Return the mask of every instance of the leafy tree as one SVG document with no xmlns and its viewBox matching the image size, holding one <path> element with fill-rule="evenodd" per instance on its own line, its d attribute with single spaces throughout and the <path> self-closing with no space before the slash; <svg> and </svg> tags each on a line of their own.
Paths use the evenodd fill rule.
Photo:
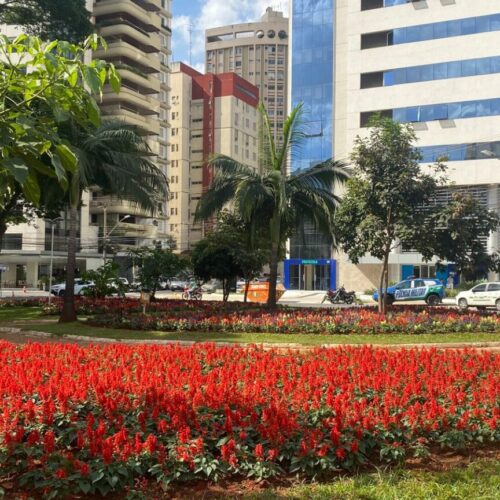
<svg viewBox="0 0 500 500">
<path fill-rule="evenodd" d="M 74 284 L 76 264 L 76 233 L 77 211 L 80 206 L 83 192 L 93 187 L 99 187 L 104 195 L 113 194 L 153 213 L 160 201 L 166 198 L 168 191 L 168 183 L 164 174 L 152 161 L 153 154 L 144 138 L 134 126 L 127 125 L 121 122 L 110 121 L 102 123 L 99 127 L 82 127 L 73 122 L 68 122 L 60 132 L 71 146 L 77 159 L 77 167 L 74 173 L 70 175 L 68 194 L 69 216 L 69 227 L 66 290 L 60 322 L 76 321 L 76 314 L 74 300 Z"/>
<path fill-rule="evenodd" d="M 289 159 L 293 149 L 298 148 L 306 138 L 302 125 L 302 105 L 298 105 L 284 122 L 283 131 L 283 145 L 278 147 L 275 143 L 269 117 L 263 106 L 260 107 L 263 126 L 262 136 L 261 173 L 227 156 L 219 155 L 211 160 L 210 164 L 215 170 L 214 179 L 210 187 L 202 197 L 197 208 L 197 219 L 207 219 L 212 217 L 230 203 L 245 222 L 254 225 L 267 225 L 269 236 L 268 249 L 269 253 L 270 285 L 268 307 L 276 307 L 276 290 L 279 258 L 283 255 L 286 239 L 306 220 L 310 220 L 327 235 L 333 236 L 333 216 L 339 203 L 339 198 L 334 192 L 334 188 L 344 183 L 347 177 L 343 163 L 330 160 L 306 170 L 289 173 Z"/>
<path fill-rule="evenodd" d="M 152 299 L 154 297 L 159 285 L 160 281 L 169 279 L 185 269 L 187 265 L 186 261 L 173 252 L 169 249 L 162 249 L 156 248 L 152 249 L 146 248 L 141 248 L 131 253 L 139 267 L 139 272 L 138 276 L 141 283 L 142 288 L 148 290 L 152 293 Z"/>
<path fill-rule="evenodd" d="M 437 181 L 435 177 L 422 171 L 419 164 L 420 154 L 414 145 L 416 137 L 411 126 L 397 123 L 389 119 L 379 117 L 371 123 L 369 138 L 357 138 L 352 158 L 354 165 L 354 174 L 347 184 L 347 190 L 335 220 L 338 241 L 353 263 L 358 263 L 360 258 L 367 254 L 380 259 L 382 263 L 379 284 L 379 311 L 386 312 L 386 295 L 382 292 L 388 288 L 388 273 L 389 255 L 394 249 L 408 241 L 418 243 L 421 229 L 426 223 L 427 212 L 424 207 L 429 206 L 437 188 Z"/>
<path fill-rule="evenodd" d="M 241 274 L 241 267 L 234 254 L 232 245 L 233 241 L 232 237 L 228 237 L 219 231 L 213 231 L 200 241 L 194 245 L 191 257 L 191 261 L 194 273 L 197 278 L 205 282 L 214 279 L 221 281 L 223 290 L 223 301 L 227 302 L 229 295 L 231 286 Z"/>
<path fill-rule="evenodd" d="M 39 206 L 41 196 L 40 179 L 47 177 L 55 179 L 63 189 L 67 189 L 69 176 L 75 172 L 77 165 L 76 156 L 59 134 L 59 127 L 62 122 L 70 119 L 82 126 L 90 124 L 98 126 L 100 118 L 99 109 L 94 97 L 99 95 L 107 79 L 118 92 L 120 83 L 115 67 L 97 59 L 87 64 L 83 60 L 87 50 L 95 50 L 101 42 L 97 36 L 90 37 L 81 47 L 64 42 L 52 42 L 44 45 L 38 38 L 23 35 L 12 41 L 0 35 L 0 210 L 12 203 L 10 196 L 22 191 L 23 199 Z"/>
<path fill-rule="evenodd" d="M 93 32 L 93 26 L 91 22 L 91 14 L 86 8 L 86 0 L 4 0 L 0 5 L 0 23 L 20 25 L 28 33 L 39 37 L 45 40 L 64 40 L 73 43 L 80 43 Z"/>
<path fill-rule="evenodd" d="M 268 236 L 267 228 L 258 228 L 252 227 L 252 223 L 245 222 L 239 215 L 223 210 L 219 215 L 216 226 L 215 231 L 222 234 L 224 239 L 229 243 L 230 252 L 236 263 L 239 268 L 238 277 L 245 279 L 244 302 L 247 302 L 249 284 L 251 280 L 260 275 L 264 266 L 269 260 L 269 252 L 267 248 Z"/>
<path fill-rule="evenodd" d="M 123 296 L 125 292 L 124 284 L 118 279 L 119 273 L 119 265 L 113 262 L 107 262 L 102 266 L 94 270 L 89 270 L 82 273 L 82 279 L 94 282 L 94 287 L 87 290 L 85 290 L 85 295 L 89 295 L 98 298 L 102 298 L 117 293 Z"/>
<path fill-rule="evenodd" d="M 478 238 L 489 234 L 498 224 L 498 218 L 469 197 L 455 194 L 451 203 L 439 204 L 437 196 L 438 190 L 443 188 L 445 167 L 440 161 L 435 165 L 434 172 L 426 173 L 421 169 L 419 162 L 421 155 L 414 145 L 416 137 L 411 125 L 400 124 L 386 118 L 377 117 L 372 123 L 369 138 L 357 138 L 352 158 L 354 163 L 354 175 L 347 183 L 347 191 L 335 219 L 338 241 L 353 263 L 357 263 L 367 253 L 382 261 L 379 285 L 379 311 L 386 312 L 386 294 L 382 291 L 387 290 L 389 254 L 400 246 L 413 249 L 422 254 L 424 260 L 429 260 L 436 256 L 440 259 L 455 262 L 460 271 L 471 268 L 487 256 Z"/>
<path fill-rule="evenodd" d="M 498 229 L 500 222 L 498 215 L 487 208 L 482 206 L 472 196 L 458 192 L 455 192 L 450 203 L 438 207 L 428 216 L 427 227 L 430 234 L 426 239 L 431 243 L 421 249 L 423 256 L 429 261 L 434 255 L 442 260 L 454 263 L 458 273 L 468 280 L 474 279 L 478 268 L 482 268 L 484 274 L 489 269 L 495 269 L 493 256 L 489 256 L 483 242 L 492 232 Z"/>
</svg>

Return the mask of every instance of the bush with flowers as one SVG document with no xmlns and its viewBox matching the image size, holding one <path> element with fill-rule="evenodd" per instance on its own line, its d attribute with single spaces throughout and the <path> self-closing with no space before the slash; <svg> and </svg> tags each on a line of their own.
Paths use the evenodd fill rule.
<svg viewBox="0 0 500 500">
<path fill-rule="evenodd" d="M 147 314 L 142 314 L 138 303 L 134 301 L 98 303 L 87 301 L 82 302 L 80 308 L 90 314 L 94 314 L 89 324 L 99 326 L 139 330 L 217 332 L 234 333 L 270 333 L 285 334 L 289 333 L 332 334 L 402 334 L 480 332 L 500 333 L 500 317 L 495 313 L 480 311 L 461 312 L 455 309 L 443 307 L 431 308 L 420 306 L 396 306 L 386 315 L 381 314 L 373 307 L 357 307 L 345 309 L 330 308 L 324 309 L 279 307 L 275 312 L 256 304 L 229 303 L 224 305 L 219 302 L 187 302 L 171 300 L 157 301 L 148 309 Z"/>
<path fill-rule="evenodd" d="M 266 351 L 256 348 L 223 347 L 197 345 L 186 349 L 178 346 L 89 346 L 32 343 L 21 347 L 5 342 L 0 343 L 0 395 L 3 403 L 0 418 L 0 465 L 2 472 L 21 487 L 47 498 L 59 498 L 65 494 L 105 494 L 132 486 L 139 477 L 157 480 L 166 486 L 173 481 L 212 480 L 231 476 L 257 478 L 294 474 L 316 477 L 343 469 L 348 471 L 366 463 L 396 463 L 411 455 L 424 455 L 430 446 L 448 449 L 498 444 L 500 437 L 499 420 L 500 355 L 486 352 L 430 349 L 393 351 L 366 347 L 358 348 L 319 349 L 308 353 Z"/>
</svg>

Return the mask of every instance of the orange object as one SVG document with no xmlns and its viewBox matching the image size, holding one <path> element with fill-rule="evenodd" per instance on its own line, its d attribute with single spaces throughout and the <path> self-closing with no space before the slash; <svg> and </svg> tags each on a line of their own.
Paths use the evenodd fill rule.
<svg viewBox="0 0 500 500">
<path fill-rule="evenodd" d="M 269 282 L 259 282 L 257 283 L 250 283 L 248 291 L 248 299 L 250 302 L 263 303 L 267 302 L 269 295 Z M 278 301 L 285 292 L 285 288 L 280 284 L 278 284 L 276 290 L 276 295 Z"/>
</svg>

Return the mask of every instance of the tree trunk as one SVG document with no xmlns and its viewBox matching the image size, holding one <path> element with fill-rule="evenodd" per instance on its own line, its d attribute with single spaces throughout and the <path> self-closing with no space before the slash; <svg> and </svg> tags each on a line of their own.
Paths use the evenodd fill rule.
<svg viewBox="0 0 500 500">
<path fill-rule="evenodd" d="M 76 245 L 77 247 L 76 235 L 77 213 L 78 202 L 70 204 L 69 215 L 69 237 L 67 243 L 68 249 L 67 253 L 66 276 L 66 282 L 63 307 L 59 320 L 60 323 L 73 322 L 77 320 L 75 304 L 74 290 L 76 266 Z"/>
<path fill-rule="evenodd" d="M 387 291 L 388 285 L 387 281 L 388 275 L 388 265 L 389 253 L 390 252 L 386 251 L 383 260 L 382 267 L 379 284 L 379 293 L 378 308 L 379 312 L 385 314 L 387 309 Z"/>
<path fill-rule="evenodd" d="M 245 284 L 244 299 L 244 303 L 247 303 L 248 293 L 249 286 L 250 282 L 250 280 L 245 280 Z"/>
<path fill-rule="evenodd" d="M 276 211 L 273 215 L 270 225 L 271 249 L 269 267 L 270 267 L 269 286 L 269 293 L 267 305 L 270 309 L 275 309 L 277 304 L 276 290 L 277 286 L 277 276 L 279 252 L 281 227 L 280 226 L 280 215 L 277 208 Z"/>
<path fill-rule="evenodd" d="M 228 300 L 230 292 L 230 280 L 224 279 L 222 283 L 223 285 L 223 301 L 225 304 Z"/>
</svg>

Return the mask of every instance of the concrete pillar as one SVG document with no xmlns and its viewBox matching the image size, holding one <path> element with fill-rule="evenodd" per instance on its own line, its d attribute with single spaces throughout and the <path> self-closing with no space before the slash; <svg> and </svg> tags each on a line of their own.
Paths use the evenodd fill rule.
<svg viewBox="0 0 500 500">
<path fill-rule="evenodd" d="M 38 286 L 38 262 L 28 262 L 26 265 L 26 280 L 27 286 L 37 288 Z"/>
</svg>

